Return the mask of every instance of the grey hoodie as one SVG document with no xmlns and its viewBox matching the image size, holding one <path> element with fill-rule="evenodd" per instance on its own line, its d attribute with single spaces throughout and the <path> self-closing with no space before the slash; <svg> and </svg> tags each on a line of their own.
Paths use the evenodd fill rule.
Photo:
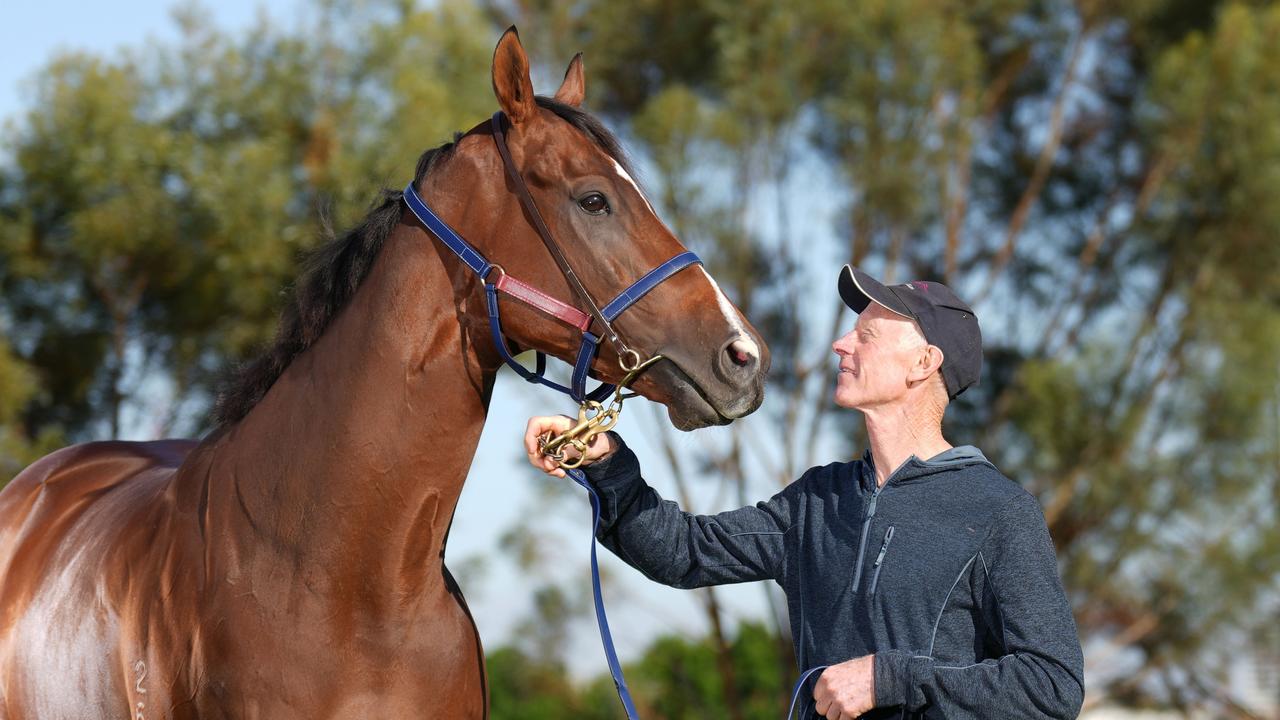
<svg viewBox="0 0 1280 720">
<path fill-rule="evenodd" d="M 623 445 L 612 457 L 587 468 L 587 476 L 600 492 L 603 511 L 598 539 L 622 559 L 656 582 L 681 588 L 772 579 L 785 590 L 797 662 L 801 670 L 874 654 L 876 708 L 864 718 L 1075 718 L 1083 702 L 1083 658 L 1072 614 L 1058 575 L 1054 552 L 1038 501 L 1003 475 L 973 446 L 956 447 L 924 462 L 912 456 L 877 489 L 869 451 L 862 460 L 813 468 L 769 500 L 716 515 L 692 515 L 663 499 L 642 480 L 636 456 Z M 803 695 L 812 716 L 812 684 Z"/>
</svg>

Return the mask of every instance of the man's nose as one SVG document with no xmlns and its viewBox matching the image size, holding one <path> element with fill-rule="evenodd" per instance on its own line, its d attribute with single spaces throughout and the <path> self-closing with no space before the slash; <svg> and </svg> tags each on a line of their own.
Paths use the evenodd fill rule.
<svg viewBox="0 0 1280 720">
<path fill-rule="evenodd" d="M 849 346 L 848 341 L 850 337 L 850 333 L 836 339 L 831 346 L 833 352 L 840 356 L 851 354 L 852 350 Z"/>
</svg>

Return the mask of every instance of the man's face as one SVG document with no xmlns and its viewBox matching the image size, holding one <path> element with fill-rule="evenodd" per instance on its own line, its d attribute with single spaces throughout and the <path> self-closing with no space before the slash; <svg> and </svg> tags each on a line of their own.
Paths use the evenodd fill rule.
<svg viewBox="0 0 1280 720">
<path fill-rule="evenodd" d="M 909 390 L 909 375 L 928 345 L 913 321 L 872 302 L 859 316 L 854 329 L 833 343 L 832 348 L 839 357 L 840 370 L 835 391 L 835 403 L 841 407 L 863 410 L 895 402 Z"/>
</svg>

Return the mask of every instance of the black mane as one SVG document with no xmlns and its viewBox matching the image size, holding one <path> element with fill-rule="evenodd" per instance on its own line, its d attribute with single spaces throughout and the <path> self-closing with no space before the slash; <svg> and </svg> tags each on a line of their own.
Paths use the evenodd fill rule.
<svg viewBox="0 0 1280 720">
<path fill-rule="evenodd" d="M 372 267 L 385 241 L 398 223 L 402 213 L 402 191 L 383 189 L 376 205 L 360 223 L 309 252 L 301 263 L 301 271 L 285 302 L 275 339 L 263 354 L 239 367 L 231 373 L 218 394 L 213 411 L 213 421 L 217 428 L 227 427 L 243 419 L 263 397 L 294 359 L 319 339 L 331 322 L 352 298 Z M 629 163 L 617 139 L 594 117 L 576 108 L 545 97 L 537 97 L 538 104 L 571 124 L 630 172 Z M 454 141 L 424 152 L 416 164 L 415 183 L 419 182 L 452 153 L 457 141 L 456 135 Z"/>
</svg>

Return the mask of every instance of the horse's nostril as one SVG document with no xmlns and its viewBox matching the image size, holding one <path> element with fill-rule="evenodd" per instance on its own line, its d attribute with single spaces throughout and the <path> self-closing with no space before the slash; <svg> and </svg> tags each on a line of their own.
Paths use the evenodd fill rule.
<svg viewBox="0 0 1280 720">
<path fill-rule="evenodd" d="M 751 353 L 747 344 L 741 340 L 735 340 L 726 350 L 726 351 L 734 365 L 741 368 L 750 365 L 754 359 L 754 355 Z"/>
<path fill-rule="evenodd" d="M 740 335 L 722 345 L 714 365 L 715 372 L 721 381 L 732 387 L 740 387 L 754 380 L 761 366 L 758 346 L 749 338 Z"/>
</svg>

